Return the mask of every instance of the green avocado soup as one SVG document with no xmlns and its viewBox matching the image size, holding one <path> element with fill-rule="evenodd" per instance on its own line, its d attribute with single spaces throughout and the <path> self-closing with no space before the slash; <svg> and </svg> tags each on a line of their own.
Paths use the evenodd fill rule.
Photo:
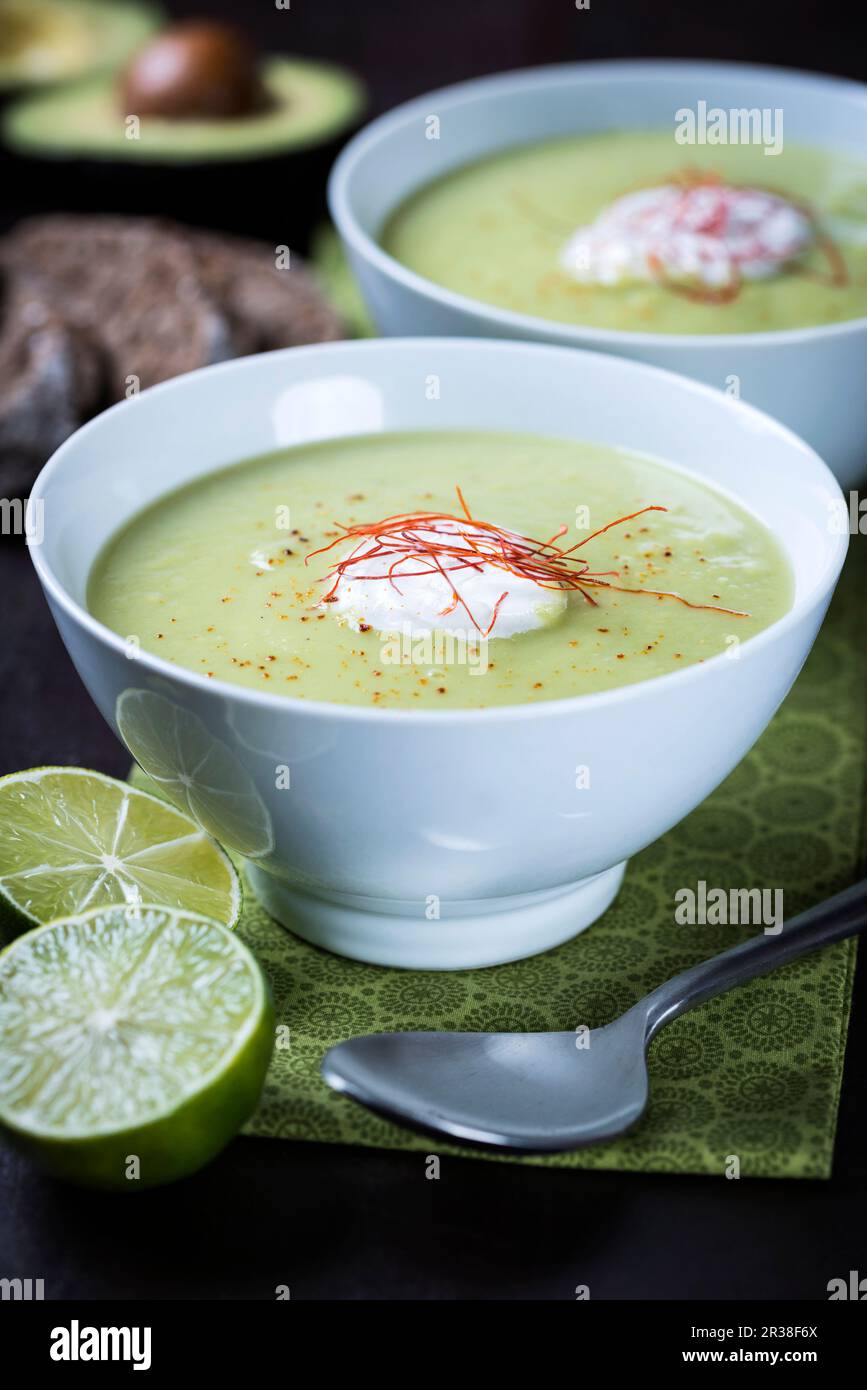
<svg viewBox="0 0 867 1390">
<path fill-rule="evenodd" d="M 593 329 L 670 334 L 725 334 L 776 331 L 830 324 L 867 316 L 867 164 L 845 154 L 787 144 L 771 157 L 758 145 L 679 145 L 670 131 L 611 131 L 523 145 L 472 163 L 420 188 L 389 217 L 379 237 L 383 248 L 404 266 L 438 286 L 504 310 Z M 673 292 L 671 285 L 644 278 L 609 284 L 579 282 L 562 264 L 563 249 L 577 229 L 587 227 L 624 194 L 686 178 L 710 176 L 730 185 L 771 190 L 813 215 L 818 239 L 801 255 L 764 278 L 745 279 L 735 295 L 721 303 Z"/>
<path fill-rule="evenodd" d="M 606 446 L 560 438 L 477 432 L 428 432 L 351 437 L 290 448 L 204 476 L 143 510 L 112 538 L 95 562 L 87 591 L 90 613 L 135 646 L 207 678 L 281 696 L 397 710 L 480 708 L 549 700 L 612 689 L 667 674 L 734 649 L 783 615 L 792 603 L 793 579 L 787 558 L 766 526 L 723 493 L 659 461 Z M 566 527 L 556 544 L 564 548 L 587 542 L 578 552 L 594 572 L 636 593 L 601 586 L 555 594 L 563 609 L 535 629 L 502 637 L 508 602 L 485 640 L 475 629 L 464 644 L 446 642 L 442 633 L 384 632 L 363 620 L 354 626 L 323 599 L 334 582 L 334 564 L 351 549 L 338 525 L 363 524 L 405 513 L 461 515 L 455 489 L 459 486 L 473 517 L 544 542 Z M 587 540 L 608 523 L 651 504 L 668 510 L 648 512 Z M 496 587 L 508 592 L 511 575 L 498 573 Z M 678 594 L 697 607 L 644 591 Z"/>
</svg>

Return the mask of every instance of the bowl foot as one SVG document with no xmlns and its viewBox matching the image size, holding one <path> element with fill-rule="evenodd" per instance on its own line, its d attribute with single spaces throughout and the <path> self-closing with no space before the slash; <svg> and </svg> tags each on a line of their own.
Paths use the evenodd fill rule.
<svg viewBox="0 0 867 1390">
<path fill-rule="evenodd" d="M 369 963 L 412 969 L 448 970 L 467 969 L 499 964 L 534 955 L 567 941 L 593 923 L 612 903 L 624 878 L 625 862 L 597 874 L 557 889 L 504 898 L 436 904 L 430 900 L 401 902 L 337 895 L 327 898 L 301 892 L 253 864 L 247 865 L 247 879 L 260 903 L 271 916 L 298 936 L 332 952 Z M 431 920 L 430 914 L 437 909 L 440 917 Z"/>
</svg>

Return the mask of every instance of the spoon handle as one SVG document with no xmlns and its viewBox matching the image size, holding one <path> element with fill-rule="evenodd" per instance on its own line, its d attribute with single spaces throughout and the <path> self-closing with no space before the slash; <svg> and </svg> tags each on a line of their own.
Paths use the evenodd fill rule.
<svg viewBox="0 0 867 1390">
<path fill-rule="evenodd" d="M 858 933 L 867 925 L 867 880 L 862 880 L 822 903 L 804 912 L 783 926 L 779 934 L 764 933 L 692 967 L 672 978 L 647 996 L 640 1007 L 646 1011 L 647 1027 L 646 1038 L 647 1042 L 667 1023 L 702 1002 L 748 980 L 768 972 L 800 956 Z"/>
</svg>

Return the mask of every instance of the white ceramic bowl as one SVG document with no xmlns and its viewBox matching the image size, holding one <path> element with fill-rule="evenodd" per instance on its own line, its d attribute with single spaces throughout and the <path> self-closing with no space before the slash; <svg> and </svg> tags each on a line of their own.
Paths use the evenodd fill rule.
<svg viewBox="0 0 867 1390">
<path fill-rule="evenodd" d="M 410 271 L 381 249 L 377 239 L 390 214 L 416 189 L 466 163 L 513 146 L 556 136 L 618 128 L 674 128 L 676 111 L 706 101 L 708 108 L 782 108 L 784 140 L 862 154 L 867 147 L 867 87 L 850 81 L 771 68 L 719 63 L 626 61 L 566 65 L 488 77 L 435 92 L 400 107 L 372 123 L 349 143 L 335 164 L 328 189 L 331 210 L 366 301 L 382 332 L 390 335 L 438 334 L 519 338 L 611 352 L 684 373 L 722 390 L 737 376 L 742 397 L 786 422 L 816 449 L 847 488 L 867 471 L 867 319 L 800 330 L 734 335 L 682 335 L 620 332 L 574 326 L 511 312 L 451 292 Z M 440 118 L 440 139 L 425 138 L 430 115 Z M 773 157 L 769 157 L 767 182 L 773 182 Z"/>
<path fill-rule="evenodd" d="M 305 937 L 340 953 L 386 964 L 440 969 L 484 965 L 532 954 L 568 938 L 597 918 L 616 894 L 626 860 L 686 815 L 731 771 L 766 725 L 799 671 L 825 613 L 848 543 L 827 522 L 841 495 L 831 473 L 807 446 L 770 418 L 691 381 L 619 358 L 535 345 L 435 338 L 331 344 L 244 358 L 178 378 L 107 410 L 59 448 L 34 486 L 30 505 L 43 506 L 44 542 L 31 548 L 36 568 L 71 658 L 101 711 L 163 788 L 225 842 L 249 855 L 252 885 L 274 915 Z M 96 621 L 84 608 L 86 581 L 96 553 L 118 527 L 164 492 L 224 464 L 300 442 L 357 433 L 468 428 L 531 432 L 600 441 L 654 454 L 726 489 L 780 537 L 797 578 L 794 606 L 783 618 L 741 646 L 737 660 L 723 655 L 666 676 L 610 692 L 521 706 L 461 711 L 390 711 L 284 698 L 210 680 L 141 651 Z M 590 767 L 590 788 L 576 789 L 578 765 Z M 431 401 L 425 388 L 432 374 L 440 378 L 439 400 Z"/>
</svg>

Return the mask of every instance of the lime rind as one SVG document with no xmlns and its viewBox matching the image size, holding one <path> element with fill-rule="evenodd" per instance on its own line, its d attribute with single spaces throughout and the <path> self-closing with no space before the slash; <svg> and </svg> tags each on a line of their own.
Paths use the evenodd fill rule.
<svg viewBox="0 0 867 1390">
<path fill-rule="evenodd" d="M 241 883 L 226 853 L 191 819 L 155 795 L 104 775 L 80 768 L 44 767 L 0 778 L 0 915 L 7 930 L 17 931 L 32 925 L 115 903 L 131 905 L 147 903 L 199 912 L 233 927 L 241 908 Z"/>
<path fill-rule="evenodd" d="M 274 1040 L 274 1011 L 267 983 L 253 955 L 233 932 L 200 914 L 148 907 L 114 907 L 90 911 L 36 928 L 15 940 L 0 956 L 0 1122 L 10 1138 L 54 1174 L 87 1185 L 120 1188 L 155 1185 L 193 1172 L 216 1154 L 237 1131 L 258 1103 Z M 130 1159 L 138 1165 L 131 1176 Z"/>
<path fill-rule="evenodd" d="M 228 929 L 204 915 L 147 907 L 96 909 L 41 926 L 21 936 L 0 955 L 0 1036 L 4 1040 L 0 1068 L 0 1114 L 24 1131 L 56 1137 L 96 1137 L 164 1116 L 176 1109 L 232 1063 L 254 1029 L 267 1000 L 263 975 L 247 947 Z M 89 1071 L 84 1088 L 76 1088 L 76 1073 L 84 1077 L 83 1063 Z M 16 1025 L 26 1042 L 16 1050 Z"/>
</svg>

